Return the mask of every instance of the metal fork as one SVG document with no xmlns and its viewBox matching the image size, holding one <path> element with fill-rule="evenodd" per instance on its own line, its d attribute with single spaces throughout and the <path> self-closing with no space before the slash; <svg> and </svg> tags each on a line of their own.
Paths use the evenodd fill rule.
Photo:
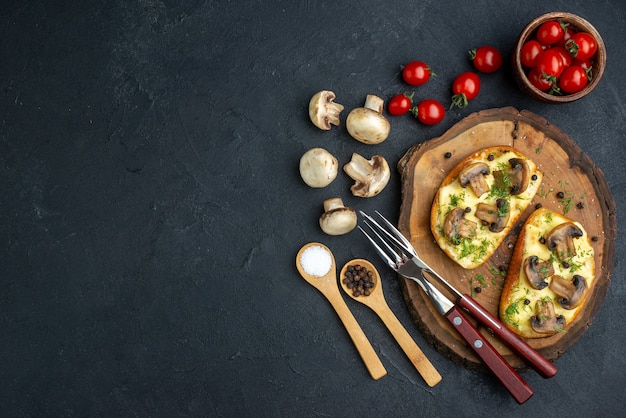
<svg viewBox="0 0 626 418">
<path fill-rule="evenodd" d="M 491 329 L 537 369 L 545 377 L 553 376 L 556 372 L 556 367 L 503 325 L 487 311 L 470 297 L 459 292 L 421 259 L 409 241 L 383 216 L 377 212 L 384 226 L 365 213 L 361 211 L 365 223 L 371 230 L 375 238 L 359 226 L 359 230 L 369 239 L 376 251 L 386 263 L 390 267 L 401 275 L 416 282 L 432 300 L 437 309 L 453 326 L 468 343 L 473 350 L 505 386 L 519 403 L 524 403 L 534 392 L 521 377 L 506 361 L 465 316 L 464 309 L 482 323 Z M 457 298 L 455 303 L 441 293 L 430 281 L 428 277 L 435 277 Z"/>
</svg>

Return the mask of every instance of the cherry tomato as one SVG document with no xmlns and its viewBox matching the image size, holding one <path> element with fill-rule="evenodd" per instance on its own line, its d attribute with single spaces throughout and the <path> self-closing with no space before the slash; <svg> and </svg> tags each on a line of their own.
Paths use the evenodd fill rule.
<svg viewBox="0 0 626 418">
<path fill-rule="evenodd" d="M 583 61 L 576 59 L 575 58 L 572 62 L 572 65 L 577 65 L 581 67 L 586 70 L 590 70 L 592 67 L 592 61 L 589 59 Z"/>
<path fill-rule="evenodd" d="M 476 73 L 470 72 L 465 72 L 456 77 L 457 78 L 453 81 L 452 88 L 453 94 L 451 108 L 455 106 L 462 108 L 466 107 L 469 101 L 474 99 L 480 91 L 480 78 Z"/>
<path fill-rule="evenodd" d="M 553 86 L 553 82 L 542 75 L 536 68 L 532 68 L 528 74 L 528 78 L 531 84 L 541 91 L 547 91 Z"/>
<path fill-rule="evenodd" d="M 538 70 L 539 74 L 545 74 L 546 76 L 550 76 L 558 78 L 561 74 L 563 70 L 563 61 L 558 51 L 556 51 L 553 49 L 547 49 L 540 54 L 537 58 L 535 68 Z"/>
<path fill-rule="evenodd" d="M 570 40 L 567 41 L 565 48 L 570 51 L 570 54 L 575 58 L 582 61 L 589 59 L 594 55 L 597 49 L 597 43 L 594 37 L 588 33 L 584 32 L 578 32 L 572 36 Z"/>
<path fill-rule="evenodd" d="M 539 27 L 536 34 L 536 39 L 542 44 L 548 46 L 554 44 L 558 42 L 563 38 L 564 34 L 564 30 L 562 26 L 559 22 L 555 20 L 551 20 L 543 23 Z"/>
<path fill-rule="evenodd" d="M 559 80 L 558 87 L 563 91 L 567 93 L 575 93 L 583 89 L 587 85 L 588 81 L 588 77 L 587 73 L 584 68 L 576 65 L 572 65 L 564 70 Z"/>
<path fill-rule="evenodd" d="M 496 71 L 502 66 L 502 55 L 497 48 L 490 46 L 482 46 L 469 52 L 472 61 L 475 68 L 479 71 L 485 73 L 491 73 Z"/>
<path fill-rule="evenodd" d="M 533 39 L 526 42 L 522 47 L 520 53 L 520 57 L 522 65 L 528 68 L 531 68 L 535 66 L 537 57 L 543 50 L 543 46 L 537 41 Z"/>
<path fill-rule="evenodd" d="M 551 49 L 558 52 L 562 59 L 564 68 L 569 67 L 572 63 L 573 60 L 570 54 L 564 47 L 559 46 L 555 46 L 551 48 Z"/>
<path fill-rule="evenodd" d="M 445 115 L 445 110 L 443 105 L 439 101 L 432 99 L 425 99 L 412 109 L 412 112 L 417 119 L 422 123 L 426 125 L 434 125 L 442 121 Z"/>
<path fill-rule="evenodd" d="M 405 82 L 410 85 L 415 86 L 423 85 L 428 81 L 431 76 L 437 76 L 428 65 L 423 62 L 419 61 L 414 61 L 409 63 L 403 68 L 402 72 L 402 76 Z"/>
<path fill-rule="evenodd" d="M 396 95 L 390 100 L 387 107 L 388 111 L 391 115 L 398 116 L 403 115 L 407 113 L 411 110 L 413 93 L 409 95 L 405 93 Z"/>
<path fill-rule="evenodd" d="M 566 43 L 576 32 L 576 30 L 571 27 L 567 23 L 561 25 L 564 26 L 564 34 L 560 41 L 559 41 L 554 45 L 564 47 Z"/>
</svg>

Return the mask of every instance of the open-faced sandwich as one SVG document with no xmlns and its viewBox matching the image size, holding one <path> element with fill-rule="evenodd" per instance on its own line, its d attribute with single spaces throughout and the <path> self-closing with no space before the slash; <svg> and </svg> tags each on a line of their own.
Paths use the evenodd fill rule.
<svg viewBox="0 0 626 418">
<path fill-rule="evenodd" d="M 508 270 L 501 296 L 499 311 L 500 318 L 506 326 L 521 336 L 527 338 L 538 338 L 551 336 L 571 325 L 586 302 L 595 274 L 594 252 L 588 236 L 582 225 L 554 211 L 544 208 L 540 208 L 533 212 L 524 225 L 519 235 Z"/>
<path fill-rule="evenodd" d="M 542 174 L 531 160 L 514 148 L 507 146 L 497 146 L 482 149 L 466 157 L 444 178 L 435 196 L 431 211 L 431 230 L 438 245 L 451 259 L 466 269 L 473 269 L 484 263 L 496 250 L 512 227 L 531 202 L 542 182 Z"/>
</svg>

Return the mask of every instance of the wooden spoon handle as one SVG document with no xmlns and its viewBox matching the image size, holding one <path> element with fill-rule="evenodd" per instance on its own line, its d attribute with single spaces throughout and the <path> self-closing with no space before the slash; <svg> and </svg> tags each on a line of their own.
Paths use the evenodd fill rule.
<svg viewBox="0 0 626 418">
<path fill-rule="evenodd" d="M 432 387 L 439 383 L 443 378 L 422 351 L 391 310 L 386 303 L 377 309 L 377 313 L 392 334 L 411 362 L 429 386 Z"/>
<path fill-rule="evenodd" d="M 370 374 L 373 379 L 377 380 L 387 374 L 387 371 L 364 333 L 343 299 L 337 291 L 337 297 L 329 297 L 328 299 L 334 308 L 356 347 Z"/>
</svg>

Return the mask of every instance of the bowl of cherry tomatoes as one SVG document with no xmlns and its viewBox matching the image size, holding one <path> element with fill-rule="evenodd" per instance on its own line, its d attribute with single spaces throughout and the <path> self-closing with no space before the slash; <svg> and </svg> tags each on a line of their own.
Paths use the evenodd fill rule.
<svg viewBox="0 0 626 418">
<path fill-rule="evenodd" d="M 577 100 L 585 96 L 595 89 L 603 75 L 606 64 L 606 50 L 605 45 L 598 31 L 587 21 L 581 17 L 567 12 L 550 12 L 533 19 L 520 33 L 511 59 L 515 79 L 521 90 L 533 98 L 550 103 L 565 103 Z"/>
</svg>

